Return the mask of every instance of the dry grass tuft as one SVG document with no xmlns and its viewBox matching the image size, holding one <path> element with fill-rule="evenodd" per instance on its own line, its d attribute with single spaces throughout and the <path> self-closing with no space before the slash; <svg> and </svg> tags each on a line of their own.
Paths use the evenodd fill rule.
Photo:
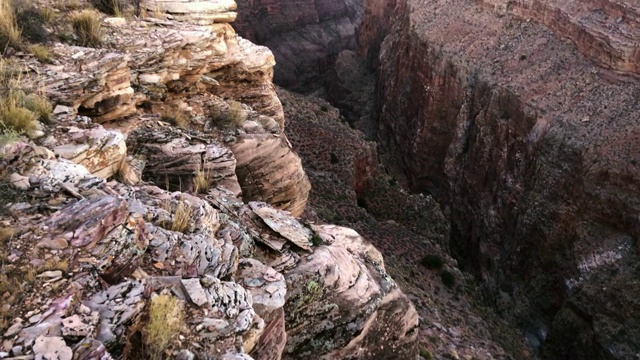
<svg viewBox="0 0 640 360">
<path fill-rule="evenodd" d="M 228 100 L 226 109 L 222 106 L 215 107 L 210 110 L 210 114 L 211 120 L 214 125 L 218 125 L 224 127 L 236 127 L 242 124 L 246 120 L 247 116 L 247 111 L 243 108 L 241 103 L 237 101 L 233 100 Z"/>
<path fill-rule="evenodd" d="M 100 16 L 96 11 L 90 10 L 84 10 L 73 14 L 72 15 L 71 20 L 73 29 L 79 37 L 81 45 L 87 47 L 98 47 L 101 45 L 103 32 L 102 25 L 102 21 Z"/>
<path fill-rule="evenodd" d="M 21 31 L 17 24 L 15 11 L 11 0 L 0 0 L 0 51 L 4 53 L 7 47 L 12 47 L 18 49 L 22 48 L 22 36 Z"/>
<path fill-rule="evenodd" d="M 59 270 L 65 272 L 68 270 L 69 266 L 68 262 L 66 259 L 62 260 L 57 260 L 53 258 L 46 260 L 45 263 L 38 267 L 38 271 L 42 272 L 43 271 Z"/>
<path fill-rule="evenodd" d="M 164 228 L 171 231 L 180 232 L 184 233 L 188 229 L 190 217 L 192 212 L 192 208 L 186 203 L 181 201 L 177 202 L 177 204 L 174 209 L 171 202 L 167 201 L 163 207 L 168 213 L 172 214 L 172 220 L 163 221 L 160 225 Z"/>
<path fill-rule="evenodd" d="M 1 273 L 0 276 L 0 295 L 4 294 L 6 292 L 10 292 L 16 289 L 20 288 L 20 286 L 18 280 L 14 277 L 10 277 L 3 273 Z"/>
<path fill-rule="evenodd" d="M 35 93 L 27 94 L 21 89 L 21 72 L 9 66 L 7 61 L 0 61 L 0 130 L 5 135 L 14 132 L 21 134 L 27 132 L 36 128 L 37 121 L 50 122 L 52 111 L 52 107 L 46 98 Z"/>
<path fill-rule="evenodd" d="M 9 251 L 10 247 L 9 242 L 15 234 L 15 229 L 8 227 L 0 227 L 0 263 L 5 262 L 9 255 Z"/>
<path fill-rule="evenodd" d="M 29 50 L 38 60 L 40 62 L 44 64 L 52 63 L 52 59 L 49 51 L 47 47 L 46 47 L 42 45 L 36 44 L 31 46 L 30 45 Z"/>
<path fill-rule="evenodd" d="M 211 186 L 211 179 L 210 175 L 199 169 L 194 176 L 193 181 L 193 191 L 198 194 L 203 194 L 207 192 Z"/>
<path fill-rule="evenodd" d="M 33 130 L 36 128 L 37 115 L 29 110 L 19 106 L 15 99 L 9 98 L 0 99 L 0 129 L 7 129 L 12 130 L 20 134 Z"/>
<path fill-rule="evenodd" d="M 0 227 L 0 244 L 4 244 L 4 243 L 9 241 L 15 234 L 15 230 L 14 228 L 6 227 Z"/>
<path fill-rule="evenodd" d="M 162 359 L 167 357 L 165 353 L 172 341 L 176 339 L 184 325 L 184 311 L 182 303 L 175 297 L 168 295 L 159 295 L 151 299 L 149 310 L 149 320 L 143 330 L 144 342 L 147 356 L 152 359 Z"/>
<path fill-rule="evenodd" d="M 22 96 L 20 102 L 21 102 L 21 106 L 29 110 L 37 115 L 39 121 L 44 122 L 42 123 L 50 124 L 52 120 L 51 117 L 53 111 L 53 107 L 45 97 L 35 93 L 30 94 Z"/>
<path fill-rule="evenodd" d="M 176 207 L 176 209 L 173 215 L 173 222 L 170 229 L 172 231 L 180 232 L 184 232 L 188 228 L 190 216 L 192 210 L 190 206 L 184 202 L 180 202 Z"/>
<path fill-rule="evenodd" d="M 43 6 L 38 9 L 38 11 L 39 15 L 44 22 L 48 24 L 52 23 L 55 19 L 56 17 L 56 13 L 51 6 Z"/>
<path fill-rule="evenodd" d="M 181 111 L 175 107 L 169 107 L 162 110 L 161 114 L 161 120 L 184 129 L 188 129 L 190 126 L 189 120 L 185 114 Z"/>
</svg>

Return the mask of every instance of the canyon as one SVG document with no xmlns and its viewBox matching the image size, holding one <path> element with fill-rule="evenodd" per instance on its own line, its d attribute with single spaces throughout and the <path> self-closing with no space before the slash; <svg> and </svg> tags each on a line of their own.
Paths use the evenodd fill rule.
<svg viewBox="0 0 640 360">
<path fill-rule="evenodd" d="M 379 142 L 377 153 L 387 173 L 407 191 L 431 195 L 439 205 L 422 207 L 422 212 L 436 214 L 439 210 L 451 230 L 440 232 L 442 250 L 449 251 L 461 269 L 472 274 L 478 285 L 477 296 L 499 317 L 518 329 L 536 355 L 548 359 L 631 359 L 638 356 L 640 334 L 638 269 L 639 159 L 640 86 L 638 75 L 640 26 L 637 1 L 541 1 L 365 0 L 362 18 L 356 25 L 357 53 L 376 79 L 373 87 L 363 74 L 358 81 L 347 74 L 367 73 L 353 61 L 344 60 L 354 55 L 351 45 L 326 54 L 326 63 L 332 64 L 325 80 L 327 96 L 368 138 Z M 443 218 L 394 218 L 390 211 L 378 212 L 370 206 L 366 212 L 409 228 L 423 221 L 434 227 L 442 226 Z M 418 239 L 396 235 L 394 245 L 384 245 L 380 230 L 368 235 L 386 256 L 405 242 L 419 243 Z M 273 22 L 280 22 L 280 13 L 266 2 L 251 2 Z M 320 18 L 311 16 L 297 26 L 324 26 Z M 352 80 L 374 94 L 361 96 L 345 79 Z M 347 181 L 363 204 L 367 192 Z M 276 30 L 269 35 L 291 37 L 292 29 Z M 387 196 L 385 207 L 393 207 L 399 199 Z M 319 11 L 317 4 L 309 2 L 304 8 Z M 432 249 L 426 244 L 415 249 L 427 253 Z M 304 161 L 314 155 L 299 149 Z M 434 346 L 426 341 L 420 343 L 431 350 Z M 327 70 L 318 67 L 318 79 Z M 287 60 L 279 70 L 287 73 Z M 295 89 L 301 84 L 282 83 Z M 303 56 L 297 66 L 307 66 Z M 312 185 L 322 181 L 311 176 Z"/>
<path fill-rule="evenodd" d="M 56 3 L 42 32 L 50 58 L 37 57 L 30 46 L 8 46 L 0 71 L 4 96 L 44 97 L 51 112 L 25 131 L 13 131 L 0 119 L 0 359 L 73 359 L 154 358 L 205 359 L 457 359 L 636 359 L 640 356 L 639 135 L 640 111 L 640 4 L 635 0 L 329 0 L 325 1 L 229 0 L 149 0 L 125 3 L 108 15 L 90 10 L 101 28 L 99 47 L 82 46 L 79 29 L 64 22 L 70 6 L 74 17 L 101 2 Z M 47 14 L 48 1 L 34 0 L 30 14 Z"/>
</svg>

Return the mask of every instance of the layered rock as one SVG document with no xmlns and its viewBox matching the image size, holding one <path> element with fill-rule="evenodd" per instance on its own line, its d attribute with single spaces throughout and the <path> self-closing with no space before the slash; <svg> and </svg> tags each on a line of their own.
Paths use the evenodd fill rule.
<svg viewBox="0 0 640 360">
<path fill-rule="evenodd" d="M 415 356 L 417 316 L 412 304 L 386 272 L 380 253 L 352 229 L 307 224 L 295 218 L 305 207 L 310 184 L 284 133 L 283 110 L 271 84 L 273 57 L 267 49 L 237 38 L 227 23 L 233 2 L 193 2 L 181 5 L 166 1 L 167 20 L 109 21 L 105 50 L 86 49 L 58 44 L 54 49 L 61 57 L 53 67 L 30 63 L 42 77 L 27 73 L 24 87 L 42 80 L 57 105 L 48 133 L 36 143 L 10 139 L 0 145 L 0 173 L 11 175 L 0 183 L 8 203 L 0 213 L 2 256 L 0 326 L 0 357 L 79 359 L 150 358 L 209 359 L 275 359 L 296 357 L 304 340 L 328 336 L 333 342 L 312 347 L 315 354 L 327 357 L 359 357 L 384 351 Z M 304 313 L 309 322 L 323 326 L 296 328 L 297 314 Z M 215 24 L 189 25 L 173 21 L 183 15 L 190 22 Z M 301 308 L 297 295 L 311 291 Z M 173 106 L 174 113 L 153 114 Z M 355 277 L 343 278 L 336 270 Z M 126 50 L 107 50 L 112 45 Z"/>
<path fill-rule="evenodd" d="M 149 184 L 134 187 L 92 176 L 86 168 L 65 159 L 54 159 L 53 153 L 35 145 L 18 142 L 2 148 L 3 170 L 16 172 L 28 179 L 28 193 L 36 199 L 31 203 L 12 204 L 11 211 L 21 219 L 3 223 L 17 229 L 8 255 L 5 271 L 21 280 L 20 291 L 1 295 L 12 310 L 9 329 L 3 329 L 3 351 L 14 355 L 27 354 L 45 358 L 52 351 L 62 358 L 111 358 L 113 348 L 124 349 L 124 357 L 147 356 L 140 344 L 148 336 L 155 298 L 177 298 L 171 311 L 184 312 L 184 323 L 175 325 L 182 340 L 162 349 L 163 356 L 186 356 L 198 358 L 239 356 L 250 360 L 249 352 L 260 358 L 296 358 L 301 343 L 321 335 L 334 339 L 312 350 L 327 356 L 355 357 L 380 352 L 415 354 L 417 315 L 411 303 L 386 273 L 380 253 L 353 230 L 331 226 L 307 227 L 289 214 L 272 208 L 264 203 L 244 204 L 222 185 L 200 197 L 180 192 L 170 193 Z M 331 319 L 332 326 L 296 326 L 300 313 L 305 313 L 305 324 L 319 324 Z M 34 265 L 36 276 L 23 278 L 22 272 Z M 58 210 L 44 217 L 41 209 Z M 217 178 L 216 169 L 211 168 L 212 177 Z"/>
<path fill-rule="evenodd" d="M 302 213 L 309 191 L 309 184 L 297 156 L 290 148 L 282 132 L 285 123 L 282 108 L 272 83 L 274 58 L 270 50 L 239 37 L 223 17 L 205 26 L 170 20 L 147 19 L 128 23 L 107 22 L 106 47 L 125 50 L 93 49 L 57 44 L 52 51 L 62 59 L 72 59 L 49 66 L 34 61 L 28 65 L 38 71 L 25 78 L 25 86 L 35 88 L 43 83 L 52 101 L 58 106 L 56 115 L 73 129 L 75 112 L 91 117 L 94 121 L 102 123 L 133 115 L 141 104 L 158 112 L 166 112 L 169 106 L 172 113 L 182 113 L 184 117 L 198 118 L 195 125 L 209 129 L 222 104 L 227 105 L 221 98 L 233 99 L 248 105 L 244 111 L 254 114 L 248 119 L 258 121 L 264 134 L 245 134 L 237 137 L 236 156 L 240 163 L 239 182 L 249 200 L 264 200 L 297 214 Z M 198 147 L 182 140 L 181 144 L 168 144 L 157 153 L 140 148 L 151 156 L 147 174 L 153 173 L 158 184 L 167 182 L 162 178 L 167 171 L 172 172 L 171 187 L 178 190 L 184 177 L 200 171 L 205 172 L 222 156 L 232 163 L 226 176 L 235 182 L 235 159 L 230 159 L 231 153 L 219 153 L 203 144 Z M 108 178 L 118 172 L 131 177 L 130 182 L 139 181 L 135 168 L 141 161 L 124 161 L 124 138 L 108 139 L 108 133 L 98 135 L 97 128 L 92 131 L 94 148 L 84 149 L 85 145 L 74 145 L 75 140 L 66 135 L 60 139 L 49 139 L 50 144 L 57 143 L 60 155 L 87 166 L 92 173 Z M 193 2 L 192 6 L 211 7 L 214 13 L 219 13 L 218 6 L 228 7 L 235 3 Z M 250 150 L 264 144 L 264 150 L 280 149 L 279 155 Z M 203 19 L 197 16 L 185 15 L 191 22 L 202 23 Z M 177 159 L 186 152 L 194 153 L 192 159 Z M 234 192 L 239 193 L 238 185 L 225 184 Z M 119 129 L 128 134 L 131 126 L 125 125 Z M 151 142 L 169 142 L 155 137 Z M 183 186 L 191 186 L 190 180 Z"/>
<path fill-rule="evenodd" d="M 356 32 L 362 16 L 362 2 L 353 0 L 305 1 L 290 3 L 266 0 L 256 1 L 243 1 L 237 1 L 242 10 L 239 14 L 235 25 L 239 34 L 259 44 L 265 45 L 272 50 L 278 63 L 275 69 L 275 82 L 282 86 L 299 90 L 309 90 L 318 87 L 335 60 L 336 56 L 344 49 L 356 49 Z"/>
<path fill-rule="evenodd" d="M 368 1 L 361 39 L 371 40 L 362 47 L 372 53 L 380 45 L 378 64 L 379 138 L 395 155 L 395 174 L 404 176 L 412 190 L 431 193 L 449 210 L 452 229 L 451 248 L 463 267 L 474 272 L 483 282 L 487 301 L 503 316 L 524 328 L 529 343 L 549 358 L 578 357 L 604 359 L 621 359 L 634 357 L 640 326 L 637 303 L 629 300 L 637 290 L 631 283 L 625 291 L 619 285 L 638 275 L 637 249 L 633 241 L 638 231 L 639 200 L 635 189 L 639 174 L 635 166 L 640 150 L 632 139 L 638 128 L 638 83 L 615 84 L 607 81 L 608 75 L 584 58 L 542 26 L 509 16 L 499 17 L 476 6 L 446 0 L 381 2 Z M 620 31 L 600 36 L 588 46 L 608 43 L 605 66 L 632 75 L 635 64 L 624 39 L 637 32 L 632 9 L 620 24 Z M 582 12 L 576 2 L 568 2 L 552 13 L 562 17 L 562 9 L 578 20 L 594 16 L 595 11 Z M 578 38 L 571 21 L 549 25 L 563 37 Z M 522 2 L 512 2 L 508 10 L 536 18 L 537 2 L 529 8 Z M 586 43 L 577 38 L 577 48 L 589 54 Z M 391 14 L 390 28 L 376 21 Z M 599 65 L 603 61 L 595 52 L 590 55 Z M 558 18 L 540 15 L 545 23 Z M 597 26 L 586 32 L 598 33 Z"/>
<path fill-rule="evenodd" d="M 551 0 L 539 1 L 523 1 L 482 0 L 478 2 L 493 9 L 500 14 L 513 14 L 523 19 L 534 20 L 546 26 L 560 37 L 571 41 L 582 54 L 598 65 L 622 75 L 629 75 L 637 78 L 640 77 L 640 47 L 636 41 L 640 36 L 640 10 L 637 5 L 632 2 L 616 0 L 604 0 L 580 2 L 555 1 Z"/>
</svg>

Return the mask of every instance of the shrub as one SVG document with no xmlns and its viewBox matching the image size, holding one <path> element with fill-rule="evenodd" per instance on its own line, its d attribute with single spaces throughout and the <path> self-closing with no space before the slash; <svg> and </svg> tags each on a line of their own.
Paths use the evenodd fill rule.
<svg viewBox="0 0 640 360">
<path fill-rule="evenodd" d="M 331 164 L 338 164 L 340 162 L 338 157 L 335 153 L 331 152 L 330 154 L 330 158 Z"/>
<path fill-rule="evenodd" d="M 0 145 L 3 145 L 14 142 L 18 140 L 20 134 L 16 131 L 12 129 L 0 129 Z M 2 159 L 1 155 L 0 159 Z"/>
<path fill-rule="evenodd" d="M 46 98 L 35 93 L 27 95 L 22 95 L 19 101 L 21 106 L 29 110 L 37 115 L 37 119 L 43 123 L 50 124 L 52 120 L 51 117 L 53 110 L 52 106 Z"/>
<path fill-rule="evenodd" d="M 91 10 L 83 10 L 83 11 L 72 14 L 71 20 L 73 29 L 79 37 L 81 45 L 87 47 L 99 47 L 102 42 L 102 27 L 100 15 L 96 12 Z"/>
<path fill-rule="evenodd" d="M 425 359 L 426 360 L 432 360 L 433 358 L 431 352 L 423 348 L 419 351 L 421 357 Z"/>
<path fill-rule="evenodd" d="M 447 270 L 443 270 L 440 274 L 441 280 L 445 286 L 449 287 L 450 288 L 454 286 L 455 284 L 455 275 L 451 272 Z"/>
<path fill-rule="evenodd" d="M 24 2 L 14 8 L 15 17 L 16 21 L 19 26 L 22 38 L 27 41 L 33 43 L 45 43 L 48 39 L 48 33 L 45 28 L 47 21 L 43 18 L 41 11 L 28 2 Z M 51 16 L 47 12 L 44 16 Z M 14 4 L 18 4 L 15 1 Z"/>
<path fill-rule="evenodd" d="M 44 46 L 36 44 L 29 47 L 29 51 L 38 59 L 38 61 L 44 64 L 53 62 L 48 49 Z"/>
<path fill-rule="evenodd" d="M 18 106 L 9 99 L 7 100 L 0 100 L 0 128 L 13 130 L 19 134 L 27 132 L 36 128 L 37 115 L 34 113 L 24 108 Z"/>
<path fill-rule="evenodd" d="M 420 260 L 420 264 L 424 266 L 428 269 L 440 269 L 444 265 L 444 261 L 443 260 L 440 256 L 436 255 L 426 255 Z"/>
<path fill-rule="evenodd" d="M 170 295 L 159 295 L 151 299 L 149 310 L 149 319 L 143 331 L 144 342 L 148 358 L 155 359 L 161 359 L 166 358 L 164 353 L 172 341 L 176 339 L 184 325 L 184 310 L 181 302 L 176 298 Z"/>
<path fill-rule="evenodd" d="M 4 52 L 7 47 L 12 47 L 18 49 L 22 47 L 22 36 L 20 28 L 19 29 L 16 19 L 16 15 L 11 0 L 0 0 L 0 47 L 3 47 L 0 51 Z"/>
<path fill-rule="evenodd" d="M 326 112 L 328 111 L 328 107 L 326 105 L 322 105 L 320 108 L 322 112 Z"/>
</svg>

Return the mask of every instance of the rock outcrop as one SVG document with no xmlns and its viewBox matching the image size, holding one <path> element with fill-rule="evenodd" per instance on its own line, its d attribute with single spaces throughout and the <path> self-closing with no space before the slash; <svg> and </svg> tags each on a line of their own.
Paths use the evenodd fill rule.
<svg viewBox="0 0 640 360">
<path fill-rule="evenodd" d="M 159 113 L 174 113 L 184 117 L 196 118 L 194 125 L 209 129 L 212 121 L 226 104 L 221 98 L 237 100 L 249 106 L 245 111 L 256 111 L 248 118 L 262 123 L 259 127 L 264 134 L 241 134 L 235 138 L 237 145 L 231 147 L 239 161 L 239 181 L 249 199 L 266 201 L 300 215 L 308 197 L 309 184 L 297 156 L 291 149 L 282 133 L 284 122 L 282 107 L 272 83 L 274 58 L 270 50 L 238 37 L 229 23 L 217 22 L 211 25 L 196 25 L 170 20 L 148 19 L 110 26 L 105 36 L 109 49 L 92 49 L 56 44 L 53 50 L 58 57 L 73 60 L 52 65 L 43 65 L 35 61 L 29 64 L 38 75 L 25 78 L 26 87 L 31 82 L 34 87 L 43 84 L 54 103 L 58 104 L 57 112 L 64 121 L 72 120 L 75 112 L 90 117 L 96 122 L 102 123 L 134 114 L 138 106 L 150 107 Z M 194 147 L 183 139 L 181 144 L 168 144 L 158 153 L 152 154 L 147 172 L 152 172 L 161 185 L 168 179 L 160 179 L 167 172 L 172 174 L 171 184 L 173 189 L 190 186 L 191 182 L 179 183 L 186 173 L 207 172 L 219 156 L 229 158 L 230 154 L 210 153 L 205 143 Z M 74 139 L 64 142 L 65 137 L 56 149 L 62 156 L 87 166 L 91 172 L 107 178 L 117 172 L 122 164 L 129 166 L 123 159 L 125 151 L 124 138 L 113 139 L 97 128 L 92 131 L 91 149 L 80 149 L 87 144 L 73 145 Z M 185 152 L 194 153 L 192 159 L 177 159 Z M 230 165 L 227 176 L 234 176 L 235 165 Z M 278 157 L 268 152 L 277 148 L 282 152 Z M 264 152 L 254 150 L 264 144 Z M 196 2 L 203 6 L 214 3 Z M 188 148 L 177 152 L 179 146 Z M 229 187 L 234 193 L 240 189 Z M 92 154 L 99 148 L 97 157 Z M 169 137 L 160 142 L 170 142 Z M 126 133 L 131 129 L 120 129 Z"/>
<path fill-rule="evenodd" d="M 239 0 L 238 4 L 244 10 L 239 13 L 235 25 L 239 34 L 259 44 L 265 45 L 272 50 L 278 63 L 275 69 L 275 81 L 278 85 L 297 90 L 310 90 L 320 87 L 323 80 L 339 53 L 346 49 L 355 49 L 357 45 L 357 29 L 362 18 L 363 6 L 362 2 L 353 0 L 305 1 L 290 3 L 269 0 L 253 1 Z"/>
<path fill-rule="evenodd" d="M 0 173 L 10 175 L 0 183 L 4 205 L 0 210 L 0 357 L 47 359 L 177 358 L 182 359 L 286 359 L 312 353 L 322 357 L 358 358 L 374 354 L 415 356 L 418 316 L 411 302 L 388 275 L 380 252 L 352 229 L 304 222 L 295 217 L 304 210 L 310 186 L 300 160 L 285 137 L 282 108 L 271 82 L 273 57 L 268 50 L 238 38 L 226 22 L 234 18 L 234 2 L 210 1 L 181 3 L 157 1 L 168 15 L 164 20 L 108 21 L 105 49 L 96 50 L 57 44 L 53 47 L 59 57 L 51 67 L 30 60 L 23 87 L 41 81 L 56 105 L 51 124 L 43 127 L 47 136 L 3 140 L 0 146 Z"/>
<path fill-rule="evenodd" d="M 627 359 L 637 355 L 640 323 L 638 303 L 630 300 L 639 289 L 631 279 L 638 276 L 637 219 L 640 209 L 637 189 L 640 149 L 635 138 L 640 123 L 637 79 L 637 50 L 630 42 L 639 32 L 631 2 L 612 1 L 594 2 L 515 1 L 501 7 L 502 17 L 477 5 L 445 0 L 372 1 L 368 1 L 360 34 L 363 52 L 369 55 L 378 72 L 379 140 L 394 154 L 393 173 L 404 178 L 412 190 L 431 193 L 445 207 L 451 222 L 451 249 L 463 268 L 473 272 L 482 282 L 486 299 L 503 317 L 524 328 L 529 344 L 540 349 L 545 358 Z M 513 17 L 511 13 L 538 20 L 552 29 Z M 612 83 L 608 68 L 626 76 Z M 586 58 L 577 55 L 573 45 L 561 39 L 571 39 Z"/>
</svg>

